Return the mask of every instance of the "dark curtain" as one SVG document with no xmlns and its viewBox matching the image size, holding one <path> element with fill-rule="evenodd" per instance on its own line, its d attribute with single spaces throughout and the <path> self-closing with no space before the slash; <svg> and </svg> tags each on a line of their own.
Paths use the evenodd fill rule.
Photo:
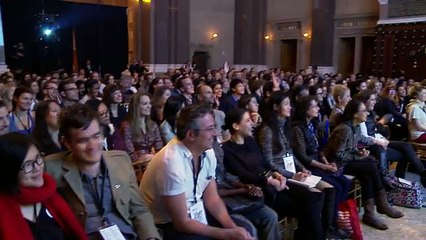
<svg viewBox="0 0 426 240">
<path fill-rule="evenodd" d="M 110 73 L 118 77 L 121 71 L 125 69 L 127 64 L 128 44 L 127 19 L 126 8 L 91 4 L 81 4 L 49 0 L 45 0 L 44 13 L 57 14 L 56 23 L 59 27 L 56 33 L 59 41 L 39 41 L 38 18 L 34 16 L 41 11 L 42 7 L 38 1 L 6 0 L 1 4 L 4 23 L 4 30 L 7 65 L 16 64 L 12 57 L 14 53 L 13 45 L 23 41 L 25 48 L 25 57 L 21 64 L 25 71 L 42 73 L 62 68 L 68 72 L 72 71 L 72 32 L 75 31 L 79 67 L 82 68 L 87 60 L 91 60 L 93 68 L 103 74 Z"/>
</svg>

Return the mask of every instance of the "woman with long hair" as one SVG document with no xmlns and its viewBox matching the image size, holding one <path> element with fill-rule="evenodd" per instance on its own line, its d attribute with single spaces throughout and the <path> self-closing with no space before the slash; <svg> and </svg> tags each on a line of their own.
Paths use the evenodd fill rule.
<svg viewBox="0 0 426 240">
<path fill-rule="evenodd" d="M 110 121 L 113 125 L 115 129 L 119 129 L 122 121 L 124 120 L 127 113 L 127 109 L 128 105 L 120 103 L 122 102 L 122 95 L 120 87 L 116 85 L 107 85 L 104 90 L 104 92 L 102 100 L 105 104 L 109 110 Z"/>
<path fill-rule="evenodd" d="M 270 97 L 267 106 L 267 110 L 270 114 L 266 118 L 264 123 L 260 128 L 258 135 L 258 141 L 261 146 L 262 152 L 267 162 L 276 168 L 284 177 L 301 182 L 305 181 L 306 177 L 311 176 L 311 172 L 302 164 L 294 154 L 293 148 L 291 144 L 292 140 L 291 103 L 288 93 L 280 91 L 274 91 Z M 304 188 L 292 190 L 306 198 L 314 199 L 319 196 L 327 198 L 329 201 L 323 207 L 322 202 L 317 202 L 318 205 L 313 208 L 315 214 L 322 209 L 325 213 L 322 214 L 322 222 L 325 223 L 329 221 L 327 217 L 334 207 L 335 193 L 333 186 L 326 182 L 321 180 L 313 187 L 308 189 Z M 324 227 L 320 231 L 326 230 L 329 235 L 334 234 L 333 229 L 328 229 L 329 226 L 319 224 Z M 295 188 L 292 183 L 290 189 Z M 298 97 L 299 100 L 303 97 Z"/>
<path fill-rule="evenodd" d="M 392 133 L 390 137 L 393 140 L 397 140 L 408 139 L 408 121 L 405 112 L 405 108 L 406 102 L 397 95 L 396 86 L 392 85 L 388 85 L 383 89 L 382 96 L 382 105 L 383 115 L 390 115 L 389 119 L 392 119 L 388 124 Z M 404 92 L 406 90 L 403 88 Z"/>
<path fill-rule="evenodd" d="M 327 209 L 330 211 L 328 212 L 323 211 L 323 223 L 325 228 L 330 231 L 334 231 L 337 227 L 336 220 L 337 220 L 338 204 L 345 200 L 350 189 L 351 185 L 351 181 L 346 178 L 343 174 L 339 173 L 336 164 L 327 160 L 327 159 L 320 149 L 318 129 L 318 121 L 314 121 L 318 116 L 319 108 L 317 99 L 313 96 L 306 96 L 301 98 L 297 104 L 296 103 L 297 110 L 292 130 L 293 130 L 293 147 L 294 153 L 297 158 L 312 174 L 322 177 L 322 180 L 332 185 L 335 191 L 335 199 L 331 199 L 332 195 L 326 193 L 324 201 L 328 205 Z"/>
<path fill-rule="evenodd" d="M 162 78 L 158 77 L 156 77 L 149 83 L 148 92 L 149 94 L 153 95 L 157 88 L 164 86 L 164 82 Z"/>
<path fill-rule="evenodd" d="M 176 134 L 176 125 L 175 127 L 176 120 L 180 110 L 185 106 L 185 99 L 181 96 L 172 96 L 167 99 L 167 100 L 164 106 L 163 112 L 164 120 L 159 126 L 161 136 L 164 142 L 165 143 L 169 142 Z"/>
<path fill-rule="evenodd" d="M 152 120 L 156 122 L 157 124 L 161 124 L 164 119 L 163 111 L 165 103 L 166 103 L 167 99 L 171 96 L 171 92 L 170 89 L 164 86 L 157 87 L 152 98 L 152 107 L 151 116 Z"/>
<path fill-rule="evenodd" d="M 16 88 L 13 95 L 13 110 L 11 114 L 10 119 L 9 132 L 17 132 L 25 134 L 31 134 L 32 131 L 35 125 L 33 113 L 31 112 L 31 108 L 34 96 L 32 90 L 27 87 L 21 86 Z"/>
<path fill-rule="evenodd" d="M 2 89 L 1 87 L 0 98 L 6 106 L 8 110 L 8 112 L 12 112 L 13 108 L 13 98 L 14 92 L 16 88 L 15 84 L 6 84 L 8 85 L 4 85 Z"/>
<path fill-rule="evenodd" d="M 40 153 L 31 137 L 18 133 L 9 133 L 4 135 L 0 136 L 0 154 L 2 157 L 2 168 L 0 168 L 0 211 L 0 239 L 12 239 L 16 240 L 39 239 L 53 239 L 57 240 L 70 239 L 76 239 L 83 240 L 88 239 L 82 227 L 76 218 L 69 206 L 57 192 L 55 180 L 48 175 L 43 173 L 44 167 L 43 153 Z"/>
<path fill-rule="evenodd" d="M 127 152 L 130 156 L 133 162 L 138 161 L 145 162 L 151 159 L 153 155 L 160 150 L 164 145 L 163 141 L 161 137 L 158 125 L 151 119 L 151 101 L 150 97 L 147 93 L 139 92 L 132 95 L 130 100 L 129 109 L 126 119 L 122 122 L 120 131 L 122 135 Z"/>
<path fill-rule="evenodd" d="M 401 212 L 393 208 L 389 205 L 382 181 L 382 177 L 376 160 L 370 156 L 369 151 L 364 148 L 358 149 L 358 143 L 361 137 L 360 129 L 359 125 L 367 120 L 367 109 L 364 103 L 359 100 L 355 99 L 350 101 L 346 106 L 343 117 L 343 122 L 334 129 L 329 140 L 325 154 L 326 158 L 336 163 L 339 168 L 342 168 L 344 173 L 357 177 L 361 183 L 364 209 L 363 222 L 368 225 L 377 229 L 384 230 L 388 228 L 384 221 L 375 214 L 375 207 L 377 207 L 377 212 L 384 214 L 392 218 L 399 218 L 403 216 Z"/>
<path fill-rule="evenodd" d="M 290 216 L 298 218 L 299 227 L 295 235 L 295 239 L 324 239 L 320 215 L 319 199 L 323 196 L 317 194 L 311 196 L 304 194 L 302 187 L 290 187 L 286 177 L 282 175 L 280 169 L 263 157 L 261 149 L 252 136 L 252 130 L 253 124 L 247 110 L 238 108 L 229 112 L 225 119 L 225 128 L 231 132 L 231 139 L 223 144 L 225 169 L 233 175 L 238 176 L 241 181 L 245 184 L 252 184 L 257 187 L 261 187 L 265 197 L 265 202 L 281 216 Z"/>
<path fill-rule="evenodd" d="M 60 152 L 62 148 L 60 143 L 59 134 L 59 126 L 58 119 L 61 109 L 59 105 L 56 101 L 52 100 L 47 100 L 41 102 L 37 104 L 35 111 L 35 126 L 33 130 L 32 135 L 39 143 L 39 149 L 47 155 L 55 153 Z"/>
</svg>

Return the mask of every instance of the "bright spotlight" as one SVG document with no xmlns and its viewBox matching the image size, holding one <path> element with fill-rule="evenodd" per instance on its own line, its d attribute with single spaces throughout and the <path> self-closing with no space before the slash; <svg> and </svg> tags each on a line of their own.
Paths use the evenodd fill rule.
<svg viewBox="0 0 426 240">
<path fill-rule="evenodd" d="M 46 29 L 44 29 L 43 32 L 45 36 L 49 36 L 52 32 L 52 30 L 48 28 Z"/>
</svg>

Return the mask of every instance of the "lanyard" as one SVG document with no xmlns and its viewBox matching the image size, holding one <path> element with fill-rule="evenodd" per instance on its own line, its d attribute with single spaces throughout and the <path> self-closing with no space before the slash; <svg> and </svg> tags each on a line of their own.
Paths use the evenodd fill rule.
<svg viewBox="0 0 426 240">
<path fill-rule="evenodd" d="M 100 193 L 100 197 L 99 195 L 99 191 L 96 190 L 98 186 L 97 182 L 97 178 L 95 178 L 95 184 L 94 189 L 92 184 L 89 185 L 91 185 L 90 190 L 90 194 L 92 195 L 95 205 L 99 212 L 101 216 L 102 217 L 103 217 L 105 212 L 105 208 L 103 204 L 104 199 L 105 187 L 105 183 L 107 176 L 107 171 L 105 168 L 102 178 Z M 92 181 L 92 179 L 89 180 Z"/>
<path fill-rule="evenodd" d="M 290 145 L 284 132 L 284 126 L 279 126 L 279 132 L 280 136 L 282 139 L 283 145 L 284 143 L 284 149 L 285 147 L 284 151 L 287 153 L 290 153 L 291 152 Z"/>
<path fill-rule="evenodd" d="M 14 114 L 17 118 L 20 123 L 26 132 L 30 133 L 30 116 L 27 116 L 27 125 L 24 125 L 24 124 L 18 114 L 14 113 Z"/>
<path fill-rule="evenodd" d="M 193 189 L 194 199 L 194 203 L 197 203 L 196 195 L 196 191 L 198 180 L 199 174 L 201 170 L 201 157 L 199 158 L 200 162 L 200 165 L 198 169 L 198 171 L 197 173 L 195 167 L 195 163 L 194 159 L 192 159 L 192 163 L 193 177 L 193 185 L 194 185 Z"/>
<path fill-rule="evenodd" d="M 308 130 L 311 134 L 312 135 L 315 142 L 315 146 L 317 149 L 319 145 L 318 140 L 316 134 L 315 128 L 313 122 L 311 121 L 308 125 Z"/>
</svg>

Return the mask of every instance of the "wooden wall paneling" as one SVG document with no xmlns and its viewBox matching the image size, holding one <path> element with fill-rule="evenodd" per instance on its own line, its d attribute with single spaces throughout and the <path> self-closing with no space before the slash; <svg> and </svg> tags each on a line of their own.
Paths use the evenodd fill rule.
<svg viewBox="0 0 426 240">
<path fill-rule="evenodd" d="M 383 69 L 385 76 L 389 77 L 390 76 L 392 75 L 393 65 L 393 58 L 394 60 L 393 52 L 395 36 L 391 34 L 388 34 L 384 36 L 383 55 Z"/>
</svg>

